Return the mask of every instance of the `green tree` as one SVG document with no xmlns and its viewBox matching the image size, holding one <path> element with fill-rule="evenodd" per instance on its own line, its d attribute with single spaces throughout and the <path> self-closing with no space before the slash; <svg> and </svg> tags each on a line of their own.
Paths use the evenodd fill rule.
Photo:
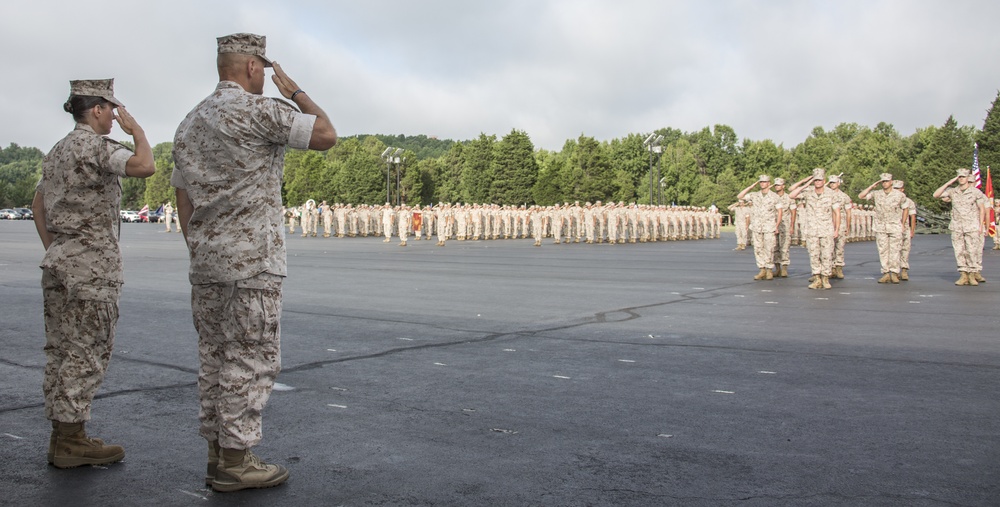
<svg viewBox="0 0 1000 507">
<path fill-rule="evenodd" d="M 493 163 L 493 178 L 490 191 L 491 203 L 502 204 L 519 204 L 532 200 L 531 193 L 536 181 L 539 169 L 534 154 L 534 148 L 527 134 L 521 131 L 513 130 L 496 145 Z"/>
<path fill-rule="evenodd" d="M 172 156 L 172 142 L 164 142 L 156 145 L 152 148 L 156 172 L 148 178 L 124 178 L 123 183 L 123 195 L 122 204 L 123 208 L 136 209 L 148 204 L 152 210 L 156 210 L 159 206 L 167 202 L 174 204 L 176 200 L 175 191 L 170 184 L 174 163 Z"/>
<path fill-rule="evenodd" d="M 908 194 L 917 202 L 936 212 L 942 212 L 947 208 L 943 202 L 933 198 L 933 193 L 939 186 L 953 177 L 957 168 L 970 167 L 973 148 L 971 140 L 967 134 L 959 128 L 953 117 L 949 116 L 945 124 L 934 132 L 926 147 L 921 153 L 913 169 L 908 187 Z"/>
<path fill-rule="evenodd" d="M 495 135 L 489 136 L 480 133 L 479 139 L 469 142 L 463 153 L 463 161 L 461 177 L 461 193 L 463 201 L 474 203 L 485 203 L 492 202 L 491 187 L 494 176 L 494 164 L 496 139 Z"/>
<path fill-rule="evenodd" d="M 981 169 L 984 173 L 983 180 L 985 184 L 985 171 L 988 166 L 991 170 L 991 176 L 996 173 L 994 170 L 1000 170 L 1000 91 L 998 93 L 987 113 L 982 129 L 977 134 L 977 140 L 979 147 L 979 158 Z M 995 187 L 1000 179 L 994 179 L 994 185 Z"/>
</svg>

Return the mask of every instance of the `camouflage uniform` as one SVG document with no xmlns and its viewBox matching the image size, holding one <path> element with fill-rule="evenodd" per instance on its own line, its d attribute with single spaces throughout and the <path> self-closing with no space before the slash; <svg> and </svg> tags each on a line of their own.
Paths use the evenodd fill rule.
<svg viewBox="0 0 1000 507">
<path fill-rule="evenodd" d="M 281 188 L 285 145 L 301 149 L 308 148 L 316 116 L 300 113 L 283 101 L 247 93 L 237 82 L 221 81 L 214 92 L 194 108 L 178 126 L 173 149 L 175 167 L 170 183 L 186 192 L 194 208 L 187 227 L 194 322 L 199 334 L 199 380 L 201 435 L 227 449 L 249 449 L 261 440 L 261 413 L 280 367 L 281 280 L 286 274 L 286 251 L 281 219 Z"/>
<path fill-rule="evenodd" d="M 775 232 L 778 228 L 778 215 L 784 207 L 782 200 L 774 191 L 763 192 L 759 191 L 746 194 L 744 200 L 750 204 L 750 223 L 749 228 L 752 235 L 752 240 L 757 268 L 774 270 L 773 254 L 776 243 Z"/>
<path fill-rule="evenodd" d="M 839 211 L 839 203 L 829 189 L 825 189 L 822 194 L 817 194 L 814 189 L 806 189 L 797 196 L 802 200 L 801 213 L 804 228 L 803 233 L 809 254 L 812 274 L 828 277 L 832 274 L 833 263 L 834 231 L 833 213 Z"/>
<path fill-rule="evenodd" d="M 906 196 L 900 191 L 893 189 L 887 193 L 882 189 L 876 189 L 868 194 L 868 199 L 874 200 L 874 230 L 876 237 L 876 244 L 880 259 L 882 273 L 900 273 L 900 253 L 903 230 L 902 225 L 902 214 L 905 207 Z"/>
<path fill-rule="evenodd" d="M 983 192 L 970 184 L 964 191 L 957 187 L 947 188 L 941 197 L 950 199 L 951 205 L 951 221 L 949 227 L 952 232 L 952 243 L 959 272 L 978 273 L 982 272 L 982 260 L 985 237 L 980 232 L 980 222 L 979 205 L 988 206 L 988 201 Z"/>
<path fill-rule="evenodd" d="M 909 264 L 908 260 L 910 255 L 912 239 L 911 234 L 910 217 L 915 216 L 917 212 L 915 202 L 911 199 L 908 196 L 904 202 L 904 206 L 906 210 L 907 216 L 903 229 L 900 256 L 900 263 L 901 271 L 905 271 L 909 270 Z"/>
<path fill-rule="evenodd" d="M 776 194 L 782 203 L 783 208 L 782 218 L 780 223 L 773 253 L 773 262 L 775 266 L 783 266 L 787 269 L 790 263 L 790 248 L 792 236 L 791 225 L 792 210 L 796 208 L 796 203 L 787 193 L 781 194 Z"/>
<path fill-rule="evenodd" d="M 838 188 L 835 192 L 832 188 L 828 190 L 833 192 L 834 198 L 840 206 L 840 221 L 842 233 L 838 235 L 834 242 L 833 265 L 836 269 L 845 267 L 845 247 L 850 235 L 850 228 L 848 224 L 848 216 L 850 213 L 853 220 L 851 197 Z"/>
<path fill-rule="evenodd" d="M 41 263 L 46 339 L 44 350 L 47 359 L 43 380 L 46 417 L 53 421 L 75 423 L 89 420 L 91 402 L 104 377 L 111 357 L 119 311 L 118 304 L 124 275 L 119 245 L 121 185 L 119 178 L 125 176 L 126 161 L 134 154 L 123 145 L 99 135 L 89 125 L 78 123 L 73 131 L 55 145 L 42 163 L 42 176 L 35 189 L 44 200 L 45 226 L 52 239 Z"/>
</svg>

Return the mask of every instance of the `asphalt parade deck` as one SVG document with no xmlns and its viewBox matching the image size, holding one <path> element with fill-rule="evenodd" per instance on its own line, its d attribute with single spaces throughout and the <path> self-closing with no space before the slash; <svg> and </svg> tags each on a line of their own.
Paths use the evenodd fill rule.
<svg viewBox="0 0 1000 507">
<path fill-rule="evenodd" d="M 121 243 L 127 269 L 114 358 L 93 410 L 90 433 L 126 447 L 126 460 L 110 466 L 57 470 L 44 462 L 50 426 L 44 417 L 41 390 L 44 336 L 39 262 L 43 252 L 31 221 L 0 223 L 0 284 L 2 291 L 0 342 L 0 442 L 3 483 L 0 503 L 11 505 L 532 505 L 877 506 L 1000 505 L 1000 342 L 999 333 L 1000 253 L 985 251 L 986 285 L 958 288 L 949 236 L 918 236 L 913 243 L 911 280 L 898 285 L 877 285 L 879 270 L 874 242 L 848 244 L 846 278 L 827 291 L 807 290 L 807 252 L 793 246 L 790 278 L 756 282 L 752 251 L 733 252 L 734 238 L 622 245 L 550 244 L 537 248 L 528 240 L 417 242 L 403 248 L 376 238 L 289 238 L 282 327 L 283 369 L 264 416 L 264 439 L 256 453 L 291 470 L 289 482 L 273 489 L 218 494 L 204 487 L 205 443 L 197 434 L 196 337 L 191 320 L 186 251 L 180 234 L 164 234 L 158 224 L 123 224 Z"/>
</svg>

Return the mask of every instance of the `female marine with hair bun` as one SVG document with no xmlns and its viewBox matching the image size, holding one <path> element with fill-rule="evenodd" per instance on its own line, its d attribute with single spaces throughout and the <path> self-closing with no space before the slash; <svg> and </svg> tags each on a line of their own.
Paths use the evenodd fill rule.
<svg viewBox="0 0 1000 507">
<path fill-rule="evenodd" d="M 36 228 L 46 252 L 41 264 L 42 276 L 46 363 L 43 380 L 46 416 L 52 423 L 47 462 L 59 468 L 107 464 L 124 459 L 124 449 L 87 436 L 83 424 L 90 419 L 91 402 L 104 377 L 112 353 L 123 272 L 119 246 L 121 177 L 147 177 L 156 172 L 152 152 L 143 130 L 113 94 L 113 79 L 71 81 L 71 95 L 62 108 L 76 120 L 75 128 L 54 146 L 45 158 L 32 206 Z M 135 152 L 107 137 L 115 122 L 134 140 Z"/>
</svg>

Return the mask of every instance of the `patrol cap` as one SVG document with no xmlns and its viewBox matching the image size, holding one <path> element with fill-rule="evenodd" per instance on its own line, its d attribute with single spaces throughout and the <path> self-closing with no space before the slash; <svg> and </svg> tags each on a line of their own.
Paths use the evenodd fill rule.
<svg viewBox="0 0 1000 507">
<path fill-rule="evenodd" d="M 776 177 L 774 180 L 774 185 L 776 186 L 785 184 L 785 180 L 784 179 L 780 177 Z"/>
<path fill-rule="evenodd" d="M 892 175 L 889 173 L 881 173 L 880 177 L 880 181 L 892 181 Z"/>
<path fill-rule="evenodd" d="M 237 33 L 217 38 L 218 48 L 218 54 L 234 53 L 250 55 L 259 57 L 265 61 L 265 67 L 272 67 L 272 61 L 265 56 L 266 42 L 266 36 L 262 36 L 249 33 Z"/>
<path fill-rule="evenodd" d="M 114 97 L 113 88 L 114 78 L 109 79 L 91 80 L 74 80 L 70 81 L 71 89 L 70 96 L 89 96 L 102 98 L 120 107 L 125 107 L 119 100 Z"/>
<path fill-rule="evenodd" d="M 961 168 L 957 170 L 957 175 L 960 176 L 969 177 L 971 173 L 969 169 L 965 168 Z"/>
<path fill-rule="evenodd" d="M 770 176 L 765 174 L 766 175 L 760 175 L 759 179 L 757 180 L 760 182 L 770 182 L 771 180 Z"/>
<path fill-rule="evenodd" d="M 900 189 L 904 187 L 904 181 L 902 180 L 894 180 L 892 188 L 896 189 Z"/>
<path fill-rule="evenodd" d="M 828 178 L 828 183 L 841 183 L 841 179 L 839 175 L 830 175 Z"/>
<path fill-rule="evenodd" d="M 820 180 L 824 180 L 825 178 L 825 169 L 821 168 L 818 167 L 814 169 L 813 174 L 813 179 Z"/>
</svg>

